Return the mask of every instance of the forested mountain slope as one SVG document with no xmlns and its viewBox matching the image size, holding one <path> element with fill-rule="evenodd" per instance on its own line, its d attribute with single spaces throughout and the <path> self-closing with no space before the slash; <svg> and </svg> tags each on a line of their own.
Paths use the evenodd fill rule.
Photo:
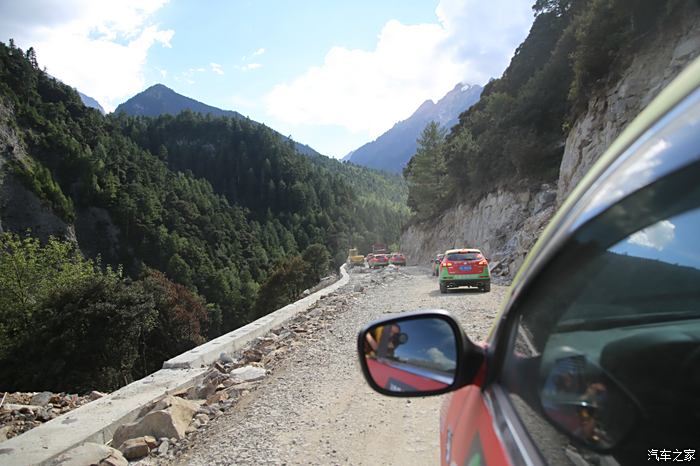
<svg viewBox="0 0 700 466">
<path fill-rule="evenodd" d="M 121 104 L 115 109 L 115 114 L 124 113 L 131 116 L 147 116 L 154 117 L 162 115 L 170 115 L 175 116 L 186 110 L 204 115 L 221 116 L 244 120 L 254 124 L 260 124 L 245 117 L 236 111 L 226 110 L 211 106 L 180 94 L 161 84 L 157 84 L 150 87 Z M 320 155 L 317 151 L 307 145 L 294 141 L 295 148 L 300 152 L 307 155 Z"/>
<path fill-rule="evenodd" d="M 84 106 L 76 92 L 38 69 L 33 49 L 25 52 L 11 44 L 0 44 L 0 229 L 0 378 L 8 389 L 77 389 L 82 386 L 112 388 L 159 367 L 162 361 L 214 336 L 237 327 L 292 300 L 329 270 L 330 265 L 344 259 L 348 246 L 396 240 L 407 213 L 404 203 L 406 190 L 399 180 L 323 158 L 304 156 L 272 130 L 244 119 L 204 116 L 190 112 L 155 118 L 101 115 L 98 111 Z M 267 287 L 275 290 L 272 298 L 259 292 Z M 62 241 L 47 242 L 49 235 L 59 236 Z M 361 184 L 364 190 L 359 196 L 353 189 Z"/>
<path fill-rule="evenodd" d="M 405 171 L 409 185 L 409 204 L 415 213 L 413 223 L 402 236 L 402 245 L 414 260 L 426 261 L 437 251 L 466 244 L 481 247 L 502 266 L 501 273 L 512 276 L 551 215 L 582 175 L 632 119 L 700 52 L 700 6 L 693 0 L 658 2 L 615 0 L 537 0 L 533 8 L 537 15 L 528 37 L 518 48 L 502 77 L 486 85 L 479 102 L 460 116 L 460 122 L 447 134 L 432 130 L 425 131 L 418 151 Z"/>
</svg>

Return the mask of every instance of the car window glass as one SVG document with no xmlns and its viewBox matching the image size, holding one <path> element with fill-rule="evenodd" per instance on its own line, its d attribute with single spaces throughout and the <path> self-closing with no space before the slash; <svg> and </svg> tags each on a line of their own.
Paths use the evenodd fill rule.
<svg viewBox="0 0 700 466">
<path fill-rule="evenodd" d="M 481 255 L 477 253 L 455 253 L 447 255 L 447 260 L 454 261 L 465 261 L 476 260 L 481 258 Z"/>
<path fill-rule="evenodd" d="M 662 453 L 672 459 L 694 457 L 700 430 L 700 218 L 700 164 L 695 164 L 648 187 L 623 200 L 582 227 L 540 274 L 521 302 L 500 378 L 528 432 L 546 460 L 552 464 L 642 464 Z"/>
</svg>

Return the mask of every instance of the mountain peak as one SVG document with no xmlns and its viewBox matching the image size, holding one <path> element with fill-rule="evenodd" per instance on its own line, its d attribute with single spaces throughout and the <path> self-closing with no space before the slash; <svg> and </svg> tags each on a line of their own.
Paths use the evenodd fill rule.
<svg viewBox="0 0 700 466">
<path fill-rule="evenodd" d="M 347 155 L 344 159 L 357 164 L 397 173 L 400 172 L 416 151 L 416 141 L 427 124 L 431 121 L 435 121 L 442 127 L 449 128 L 457 122 L 460 114 L 478 101 L 482 90 L 481 86 L 464 83 L 460 82 L 436 103 L 431 100 L 425 100 L 408 119 L 398 122 L 388 131 L 372 142 L 366 144 Z"/>
<path fill-rule="evenodd" d="M 167 92 L 176 93 L 175 91 L 161 83 L 157 83 L 149 87 L 142 92 L 143 93 L 150 93 L 155 91 L 160 92 Z"/>
<path fill-rule="evenodd" d="M 165 114 L 177 115 L 183 111 L 189 110 L 195 113 L 207 114 L 219 117 L 221 116 L 238 119 L 246 118 L 236 111 L 222 109 L 208 105 L 180 94 L 160 82 L 149 87 L 120 105 L 116 108 L 115 113 L 123 112 L 129 115 L 155 117 Z M 307 155 L 320 155 L 317 151 L 306 145 L 294 141 L 296 149 L 300 152 Z M 288 139 L 281 135 L 283 139 Z"/>
<path fill-rule="evenodd" d="M 424 101 L 414 113 L 415 114 L 422 113 L 428 111 L 433 108 L 436 104 L 430 99 L 429 99 L 425 101 Z"/>
</svg>

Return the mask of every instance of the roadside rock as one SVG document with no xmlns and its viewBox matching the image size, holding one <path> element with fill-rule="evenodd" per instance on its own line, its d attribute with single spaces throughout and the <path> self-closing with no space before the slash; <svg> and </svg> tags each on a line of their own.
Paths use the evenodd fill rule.
<svg viewBox="0 0 700 466">
<path fill-rule="evenodd" d="M 157 438 L 164 437 L 181 439 L 185 436 L 185 432 L 191 421 L 199 406 L 197 403 L 172 396 L 168 396 L 156 404 L 151 412 L 147 414 L 140 420 L 136 422 L 120 426 L 115 432 L 113 436 L 113 444 L 120 445 L 128 439 L 149 435 Z"/>
<path fill-rule="evenodd" d="M 149 454 L 150 448 L 146 437 L 139 437 L 126 440 L 119 448 L 123 455 L 127 460 L 133 460 L 144 457 Z M 152 437 L 148 440 L 156 441 Z"/>
<path fill-rule="evenodd" d="M 32 405 L 43 406 L 49 403 L 50 399 L 55 395 L 51 392 L 44 391 L 46 392 L 41 392 L 36 394 L 31 398 L 30 402 Z"/>
<path fill-rule="evenodd" d="M 234 370 L 230 373 L 230 377 L 236 384 L 240 383 L 251 382 L 255 381 L 260 380 L 265 377 L 267 372 L 264 368 L 252 366 L 245 366 Z"/>
<path fill-rule="evenodd" d="M 98 391 L 92 391 L 88 396 L 91 401 L 94 401 L 105 396 L 106 396 L 106 394 Z"/>
<path fill-rule="evenodd" d="M 1 428 L 0 429 L 0 442 L 2 442 L 8 439 L 8 435 L 11 431 L 12 430 L 12 426 L 5 426 Z"/>
<path fill-rule="evenodd" d="M 166 438 L 167 439 L 163 439 L 158 447 L 157 452 L 158 455 L 164 455 L 167 453 L 170 446 L 169 440 Z"/>
<path fill-rule="evenodd" d="M 124 457 L 120 451 L 105 445 L 93 443 L 85 443 L 62 454 L 49 464 L 59 466 L 83 466 L 87 465 L 114 466 L 128 466 L 128 462 Z"/>
<path fill-rule="evenodd" d="M 45 392 L 24 392 L 4 393 L 0 392 L 0 428 L 4 434 L 0 436 L 0 441 L 15 437 L 56 417 L 61 414 L 66 413 L 89 402 L 89 396 L 80 396 L 72 394 Z"/>
</svg>

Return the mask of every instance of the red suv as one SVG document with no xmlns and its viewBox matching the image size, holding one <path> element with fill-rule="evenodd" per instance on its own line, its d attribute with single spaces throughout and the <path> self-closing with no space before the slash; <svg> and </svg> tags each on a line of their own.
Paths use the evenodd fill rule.
<svg viewBox="0 0 700 466">
<path fill-rule="evenodd" d="M 390 257 L 390 263 L 394 265 L 401 266 L 406 266 L 406 258 L 404 254 L 402 253 L 392 253 Z"/>
<path fill-rule="evenodd" d="M 370 268 L 377 268 L 387 266 L 389 263 L 389 257 L 385 254 L 375 254 L 369 259 L 368 264 Z"/>
<path fill-rule="evenodd" d="M 467 465 L 632 465 L 697 461 L 700 435 L 700 195 L 700 67 L 699 59 L 634 122 L 580 183 L 540 237 L 513 282 L 486 343 L 473 344 L 453 317 L 447 311 L 429 311 L 396 315 L 368 325 L 358 336 L 359 361 L 368 383 L 381 394 L 401 397 L 435 395 L 450 392 L 440 416 L 441 463 Z"/>
</svg>

